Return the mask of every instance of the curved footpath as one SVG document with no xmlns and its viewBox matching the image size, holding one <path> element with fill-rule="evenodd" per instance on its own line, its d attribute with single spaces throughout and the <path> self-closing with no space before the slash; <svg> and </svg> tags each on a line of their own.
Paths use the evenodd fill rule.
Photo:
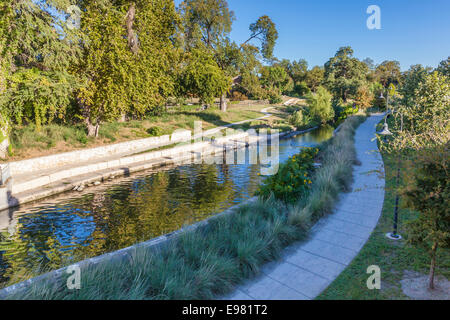
<svg viewBox="0 0 450 320">
<path fill-rule="evenodd" d="M 384 199 L 384 165 L 378 149 L 375 137 L 375 128 L 382 118 L 382 115 L 372 115 L 356 130 L 355 141 L 355 146 L 360 166 L 354 166 L 354 180 L 351 193 L 342 194 L 333 214 L 321 219 L 312 229 L 308 240 L 292 245 L 285 250 L 282 258 L 278 261 L 267 264 L 262 269 L 262 275 L 238 287 L 234 293 L 223 298 L 227 300 L 308 300 L 316 297 L 330 285 L 333 281 L 351 262 L 365 244 L 378 222 L 382 210 Z"/>
</svg>

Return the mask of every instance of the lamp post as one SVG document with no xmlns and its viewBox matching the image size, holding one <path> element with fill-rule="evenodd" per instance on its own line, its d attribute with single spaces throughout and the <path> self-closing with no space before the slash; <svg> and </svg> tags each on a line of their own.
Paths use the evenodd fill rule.
<svg viewBox="0 0 450 320">
<path fill-rule="evenodd" d="M 402 239 L 401 235 L 398 234 L 398 222 L 399 200 L 399 196 L 398 189 L 400 178 L 400 157 L 398 160 L 397 172 L 396 183 L 396 196 L 394 212 L 394 219 L 393 232 L 385 234 L 387 235 L 385 236 L 392 240 L 400 240 Z M 378 132 L 378 134 L 383 136 L 383 140 L 386 144 L 387 142 L 387 138 L 388 136 L 392 136 L 392 132 L 389 129 L 388 122 L 387 124 L 388 111 L 387 114 L 385 118 L 385 121 L 382 132 Z M 402 118 L 402 128 L 403 126 L 403 116 Z M 387 106 L 387 111 L 388 109 L 388 104 Z"/>
</svg>

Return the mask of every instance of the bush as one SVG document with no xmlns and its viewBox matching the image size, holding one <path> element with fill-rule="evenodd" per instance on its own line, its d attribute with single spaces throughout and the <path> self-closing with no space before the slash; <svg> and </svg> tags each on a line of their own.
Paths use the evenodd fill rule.
<svg viewBox="0 0 450 320">
<path fill-rule="evenodd" d="M 286 203 L 293 203 L 303 196 L 309 188 L 312 182 L 310 178 L 314 168 L 314 158 L 318 153 L 318 148 L 305 148 L 298 154 L 293 156 L 285 163 L 280 165 L 279 170 L 276 174 L 265 179 L 262 185 L 258 190 L 256 194 L 260 196 L 264 199 L 268 199 L 273 194 L 275 198 L 283 201 Z"/>
<path fill-rule="evenodd" d="M 363 86 L 363 87 L 358 88 L 356 95 L 355 102 L 358 107 L 362 109 L 366 109 L 372 106 L 374 98 L 374 94 L 369 90 L 369 88 Z"/>
<path fill-rule="evenodd" d="M 233 91 L 230 97 L 230 100 L 233 101 L 239 101 L 248 100 L 248 97 L 244 94 L 238 91 Z"/>
<path fill-rule="evenodd" d="M 305 111 L 305 110 L 301 109 L 297 111 L 296 111 L 291 115 L 288 118 L 288 123 L 294 126 L 299 130 L 309 127 L 313 126 L 315 124 L 313 120 L 309 114 Z"/>
<path fill-rule="evenodd" d="M 355 108 L 352 104 L 348 104 L 343 106 L 342 105 L 338 105 L 334 107 L 335 113 L 335 121 L 338 122 L 344 120 L 349 116 L 355 114 L 359 111 L 359 108 L 355 106 Z"/>
<path fill-rule="evenodd" d="M 265 98 L 268 99 L 270 104 L 277 104 L 282 102 L 281 92 L 278 88 L 274 87 L 270 87 L 265 89 Z"/>
<path fill-rule="evenodd" d="M 273 93 L 270 93 L 268 99 L 269 97 L 269 103 L 272 104 L 277 104 L 282 102 L 282 100 L 281 95 Z"/>
<path fill-rule="evenodd" d="M 323 87 L 318 87 L 316 94 L 308 94 L 307 100 L 309 107 L 309 113 L 314 119 L 323 124 L 333 119 L 334 115 L 334 110 L 331 103 L 332 95 Z"/>
<path fill-rule="evenodd" d="M 296 95 L 300 97 L 305 96 L 311 93 L 311 91 L 309 87 L 307 86 L 306 82 L 303 81 L 298 83 L 294 86 L 293 93 Z"/>
<path fill-rule="evenodd" d="M 146 130 L 146 132 L 151 136 L 161 136 L 162 134 L 162 130 L 158 127 L 152 127 Z"/>
</svg>

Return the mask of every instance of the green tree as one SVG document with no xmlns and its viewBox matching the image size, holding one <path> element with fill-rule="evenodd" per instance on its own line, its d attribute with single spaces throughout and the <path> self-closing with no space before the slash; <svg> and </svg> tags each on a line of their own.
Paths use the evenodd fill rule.
<svg viewBox="0 0 450 320">
<path fill-rule="evenodd" d="M 221 39 L 231 31 L 232 23 L 234 19 L 234 12 L 229 10 L 228 4 L 226 0 L 185 0 L 180 5 L 180 12 L 182 13 L 184 21 L 184 30 L 188 44 L 195 46 L 199 38 L 205 43 L 208 48 L 214 48 Z"/>
<path fill-rule="evenodd" d="M 439 65 L 435 70 L 442 74 L 448 77 L 450 77 L 450 57 L 449 57 L 445 60 L 441 61 Z"/>
<path fill-rule="evenodd" d="M 284 68 L 280 66 L 264 66 L 261 70 L 260 81 L 262 86 L 267 89 L 272 100 L 279 100 L 275 98 L 280 96 L 282 93 L 286 93 L 292 91 L 293 87 L 293 83 L 291 79 Z"/>
<path fill-rule="evenodd" d="M 24 0 L 0 1 L 0 28 L 2 35 L 0 58 L 1 64 L 1 84 L 3 91 L 0 100 L 1 113 L 9 119 L 13 119 L 20 124 L 24 118 L 28 121 L 35 121 L 39 130 L 41 124 L 52 120 L 57 117 L 63 118 L 76 84 L 74 77 L 69 74 L 68 68 L 79 59 L 79 49 L 78 44 L 80 37 L 78 30 L 69 28 L 65 20 L 68 15 L 65 11 L 73 2 L 69 0 L 44 0 L 40 1 Z"/>
<path fill-rule="evenodd" d="M 178 19 L 173 2 L 169 0 L 145 1 L 116 1 L 106 0 L 102 1 L 86 0 L 84 3 L 81 29 L 88 39 L 83 45 L 83 57 L 74 70 L 83 85 L 78 91 L 77 98 L 83 119 L 87 127 L 89 136 L 98 135 L 99 126 L 101 122 L 117 119 L 121 115 L 128 112 L 136 114 L 143 114 L 148 111 L 162 106 L 169 95 L 174 92 L 174 71 L 172 66 L 175 58 L 175 52 L 172 40 L 176 30 L 176 24 Z"/>
<path fill-rule="evenodd" d="M 403 132 L 400 132 L 395 140 L 394 147 L 399 150 L 408 149 L 417 151 L 423 148 L 429 148 L 435 146 L 447 144 L 449 138 L 450 124 L 449 120 L 450 110 L 450 103 L 449 99 L 450 93 L 450 82 L 449 78 L 435 71 L 436 72 L 426 75 L 424 80 L 420 82 L 412 97 L 409 98 L 410 103 L 407 105 L 401 104 L 397 109 L 397 116 L 403 115 Z"/>
<path fill-rule="evenodd" d="M 266 60 L 272 59 L 273 55 L 273 50 L 278 34 L 274 24 L 269 17 L 265 16 L 260 17 L 256 22 L 251 24 L 249 28 L 251 33 L 250 37 L 240 46 L 229 40 L 229 35 L 234 17 L 233 12 L 229 10 L 227 0 L 185 0 L 180 5 L 180 11 L 183 17 L 186 43 L 186 47 L 188 51 L 195 47 L 199 47 L 199 42 L 203 43 L 206 47 L 214 56 L 218 65 L 229 79 L 233 78 L 240 73 L 239 65 L 243 65 L 241 60 L 248 58 L 248 54 L 254 52 L 253 50 L 247 50 L 244 57 L 243 52 L 253 40 L 260 41 L 261 47 L 259 51 Z M 231 85 L 230 81 L 228 88 L 221 93 L 220 98 L 220 109 L 225 112 L 227 108 L 226 98 L 226 94 Z M 243 70 L 248 80 L 256 80 L 252 74 L 253 70 Z"/>
<path fill-rule="evenodd" d="M 297 61 L 292 61 L 288 69 L 288 72 L 291 77 L 295 83 L 296 84 L 306 81 L 306 79 L 308 71 L 308 64 L 306 60 L 302 59 L 301 59 Z"/>
<path fill-rule="evenodd" d="M 187 39 L 187 49 L 198 47 L 203 43 L 208 51 L 213 55 L 217 57 L 216 62 L 227 75 L 231 78 L 230 70 L 231 68 L 228 57 L 226 53 L 232 50 L 234 46 L 226 39 L 231 30 L 232 23 L 234 19 L 234 12 L 230 11 L 226 0 L 185 0 L 180 5 L 180 11 L 183 17 L 185 38 Z M 221 88 L 216 88 L 223 90 L 219 93 L 220 99 L 220 109 L 226 112 L 226 93 L 231 86 L 231 80 L 225 89 Z"/>
<path fill-rule="evenodd" d="M 316 66 L 307 72 L 305 81 L 308 86 L 311 90 L 311 91 L 315 92 L 319 86 L 321 86 L 323 82 L 325 73 L 324 69 L 318 66 Z"/>
<path fill-rule="evenodd" d="M 261 87 L 259 76 L 262 65 L 259 59 L 258 60 L 259 49 L 253 45 L 247 44 L 241 45 L 241 58 L 239 68 L 241 79 L 241 81 L 238 86 L 246 95 L 254 99 L 261 99 L 264 97 L 264 93 Z"/>
<path fill-rule="evenodd" d="M 312 93 L 308 95 L 307 100 L 309 108 L 309 115 L 313 117 L 317 121 L 323 124 L 333 119 L 334 115 L 334 110 L 331 103 L 332 98 L 332 94 L 323 87 L 318 87 L 316 93 Z"/>
<path fill-rule="evenodd" d="M 413 95 L 407 99 L 408 105 L 401 105 L 397 108 L 398 112 L 395 119 L 395 127 L 397 131 L 392 142 L 387 147 L 387 151 L 410 155 L 410 161 L 414 164 L 408 172 L 408 179 L 403 193 L 407 200 L 407 205 L 411 208 L 418 210 L 420 214 L 418 219 L 412 223 L 409 232 L 412 243 L 419 243 L 429 247 L 431 255 L 429 288 L 434 288 L 434 274 L 436 263 L 436 252 L 439 247 L 447 247 L 450 243 L 449 222 L 449 178 L 448 167 L 449 163 L 450 127 L 449 117 L 450 113 L 450 79 L 437 71 L 425 75 L 423 80 L 418 83 Z"/>
<path fill-rule="evenodd" d="M 386 88 L 388 88 L 390 84 L 395 84 L 393 85 L 397 86 L 401 83 L 401 76 L 400 63 L 397 61 L 383 61 L 375 70 L 375 76 L 376 80 L 382 84 Z"/>
<path fill-rule="evenodd" d="M 183 95 L 194 95 L 200 98 L 200 101 L 209 105 L 214 103 L 214 98 L 220 95 L 229 88 L 230 79 L 226 76 L 221 68 L 217 64 L 213 56 L 206 50 L 196 49 L 192 49 L 189 54 L 189 62 L 182 72 L 179 83 L 180 83 L 180 87 L 179 92 Z"/>
<path fill-rule="evenodd" d="M 450 146 L 447 142 L 447 144 L 427 150 L 423 150 L 418 157 L 415 158 L 414 165 L 409 172 L 411 172 L 407 186 L 403 192 L 407 200 L 406 204 L 410 208 L 420 212 L 419 217 L 408 225 L 409 241 L 413 244 L 424 246 L 430 251 L 430 269 L 428 286 L 430 290 L 435 288 L 434 281 L 436 264 L 436 254 L 439 248 L 450 248 L 450 212 L 449 208 L 450 196 L 450 170 L 449 166 L 450 152 Z"/>
<path fill-rule="evenodd" d="M 402 100 L 402 104 L 407 106 L 415 103 L 416 95 L 416 90 L 418 90 L 420 84 L 423 83 L 430 70 L 426 68 L 419 64 L 420 65 L 415 65 L 411 66 L 409 70 L 404 73 L 403 84 L 400 88 L 400 92 L 403 96 Z"/>
<path fill-rule="evenodd" d="M 368 72 L 368 68 L 366 64 L 353 57 L 353 49 L 350 47 L 342 47 L 337 52 L 325 65 L 325 82 L 327 87 L 334 95 L 336 99 L 341 99 L 345 102 L 350 97 L 355 95 L 359 87 L 365 84 L 366 80 L 366 76 Z"/>
<path fill-rule="evenodd" d="M 251 24 L 249 28 L 251 32 L 250 37 L 242 44 L 246 44 L 255 38 L 261 42 L 261 53 L 264 59 L 270 61 L 273 57 L 273 52 L 276 42 L 278 38 L 278 33 L 275 25 L 271 19 L 267 16 L 261 16 L 256 22 Z"/>
</svg>

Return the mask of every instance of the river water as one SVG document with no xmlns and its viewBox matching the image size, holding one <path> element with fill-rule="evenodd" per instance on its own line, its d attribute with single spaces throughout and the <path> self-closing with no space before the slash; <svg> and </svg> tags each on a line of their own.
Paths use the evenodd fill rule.
<svg viewBox="0 0 450 320">
<path fill-rule="evenodd" d="M 264 177 L 259 175 L 261 166 L 248 164 L 241 165 L 193 164 L 144 172 L 110 182 L 94 188 L 89 188 L 83 193 L 72 193 L 4 212 L 0 212 L 0 287 L 12 282 L 33 270 L 43 266 L 49 269 L 56 269 L 64 265 L 113 251 L 175 231 L 184 225 L 194 223 L 242 202 L 252 197 Z M 317 130 L 287 139 L 279 140 L 279 162 L 284 162 L 291 156 L 299 152 L 301 148 L 313 146 L 330 138 L 334 129 L 330 127 L 322 127 Z"/>
</svg>

